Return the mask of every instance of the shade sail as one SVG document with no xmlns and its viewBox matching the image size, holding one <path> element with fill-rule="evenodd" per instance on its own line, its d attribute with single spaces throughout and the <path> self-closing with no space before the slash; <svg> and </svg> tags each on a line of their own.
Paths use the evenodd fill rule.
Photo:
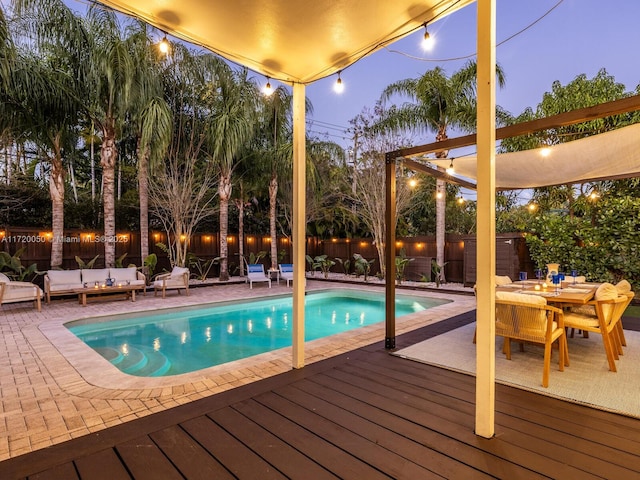
<svg viewBox="0 0 640 480">
<path fill-rule="evenodd" d="M 530 150 L 496 155 L 495 163 L 496 171 L 496 189 L 522 189 L 567 184 L 580 183 L 599 180 L 636 177 L 640 176 L 640 123 L 608 132 L 557 145 L 550 148 L 547 156 L 542 156 L 542 149 Z M 476 157 L 462 157 L 454 159 L 455 176 L 477 181 L 477 164 Z M 430 159 L 428 162 L 441 168 L 449 167 L 451 159 L 441 160 Z"/>
<path fill-rule="evenodd" d="M 413 31 L 424 23 L 448 15 L 474 0 L 273 0 L 266 2 L 243 0 L 100 0 L 100 3 L 143 20 L 177 37 L 215 52 L 228 59 L 272 78 L 288 82 L 309 83 L 337 72 L 379 48 Z"/>
</svg>

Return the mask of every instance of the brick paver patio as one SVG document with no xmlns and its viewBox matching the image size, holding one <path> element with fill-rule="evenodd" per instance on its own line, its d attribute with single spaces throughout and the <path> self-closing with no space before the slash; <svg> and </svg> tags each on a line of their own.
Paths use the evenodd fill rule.
<svg viewBox="0 0 640 480">
<path fill-rule="evenodd" d="M 77 437 L 97 432 L 105 428 L 287 371 L 291 369 L 291 347 L 191 373 L 167 377 L 143 378 L 123 374 L 70 333 L 63 324 L 72 320 L 143 311 L 265 296 L 290 294 L 292 289 L 273 281 L 273 289 L 261 284 L 251 289 L 245 283 L 221 284 L 191 289 L 188 297 L 172 291 L 164 300 L 148 292 L 146 296 L 138 295 L 135 303 L 115 298 L 104 300 L 91 299 L 85 308 L 72 299 L 59 299 L 43 305 L 42 312 L 38 312 L 28 303 L 3 305 L 0 316 L 0 399 L 2 406 L 0 414 L 0 461 Z M 307 343 L 305 347 L 305 359 L 308 364 L 384 339 L 384 324 L 378 324 Z M 451 299 L 451 303 L 396 319 L 398 334 L 468 311 L 476 307 L 473 296 L 445 294 L 438 292 L 414 291 L 405 293 Z M 326 288 L 336 285 L 311 280 L 307 281 L 307 290 Z M 340 288 L 360 288 L 364 286 L 341 284 Z M 384 294 L 381 286 L 367 286 L 372 289 Z"/>
</svg>

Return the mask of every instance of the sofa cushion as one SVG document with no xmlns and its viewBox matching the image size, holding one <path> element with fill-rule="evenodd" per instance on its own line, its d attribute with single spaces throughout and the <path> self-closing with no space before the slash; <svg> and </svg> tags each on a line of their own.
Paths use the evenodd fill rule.
<svg viewBox="0 0 640 480">
<path fill-rule="evenodd" d="M 500 291 L 495 294 L 495 300 L 500 300 L 516 302 L 532 305 L 547 305 L 547 300 L 543 296 L 532 294 L 527 294 L 511 292 L 504 292 Z"/>
<path fill-rule="evenodd" d="M 48 270 L 47 275 L 49 279 L 52 290 L 54 285 L 73 285 L 73 288 L 81 287 L 82 285 L 81 272 L 78 268 L 74 270 Z"/>
<path fill-rule="evenodd" d="M 110 278 L 110 272 L 108 268 L 101 269 L 82 269 L 81 272 L 82 278 L 82 282 L 85 283 L 85 282 L 90 286 L 96 282 L 100 282 L 98 283 L 101 284 L 105 283 L 107 278 Z"/>
<path fill-rule="evenodd" d="M 110 268 L 110 277 L 115 279 L 115 284 L 122 283 L 126 283 L 128 280 L 131 284 L 137 280 L 137 271 L 136 267 L 128 267 L 126 268 Z"/>
<path fill-rule="evenodd" d="M 11 280 L 4 274 L 0 272 L 0 282 L 5 283 L 9 283 Z"/>
<path fill-rule="evenodd" d="M 495 278 L 495 285 L 497 286 L 501 286 L 511 284 L 512 282 L 511 278 L 508 276 L 502 276 L 496 275 Z"/>
</svg>

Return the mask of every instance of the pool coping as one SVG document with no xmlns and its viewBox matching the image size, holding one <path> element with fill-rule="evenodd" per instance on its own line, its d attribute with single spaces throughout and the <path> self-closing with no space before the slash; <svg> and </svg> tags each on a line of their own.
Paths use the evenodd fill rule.
<svg viewBox="0 0 640 480">
<path fill-rule="evenodd" d="M 61 355 L 75 372 L 89 385 L 107 390 L 142 390 L 137 398 L 151 398 L 159 395 L 158 389 L 196 383 L 233 371 L 266 366 L 271 363 L 291 356 L 292 346 L 285 347 L 242 359 L 186 373 L 163 377 L 140 377 L 124 373 L 101 356 L 64 326 L 70 323 L 81 324 L 89 318 L 79 318 L 50 322 L 40 325 L 38 329 L 57 351 L 46 355 L 50 360 L 54 354 Z M 381 323 L 371 325 L 305 343 L 305 357 L 309 356 L 316 361 L 320 359 L 318 353 L 332 343 L 340 343 L 348 337 L 367 338 L 381 331 Z M 416 323 L 416 320 L 425 315 L 426 310 L 405 315 L 396 319 L 396 327 L 399 333 L 403 325 Z M 241 300 L 225 300 L 227 301 L 202 303 L 180 307 L 164 307 L 156 310 L 195 309 L 205 306 L 228 305 L 235 303 Z M 70 380 L 59 386 L 68 391 L 77 392 L 79 379 L 69 371 L 64 377 Z M 440 294 L 432 292 L 402 293 L 398 295 L 435 298 L 442 298 Z M 268 295 L 252 298 L 259 299 L 286 297 L 291 294 Z M 428 313 L 437 308 L 448 307 L 456 301 L 446 298 L 451 302 L 429 308 Z M 369 291 L 365 286 L 353 285 L 342 289 Z M 143 314 L 149 310 L 116 314 L 123 317 L 131 315 Z M 311 290 L 314 292 L 332 290 L 337 288 L 323 287 Z M 37 350 L 44 351 L 45 345 L 39 345 Z M 447 318 L 452 315 L 447 311 Z M 91 318 L 102 318 L 107 316 Z"/>
</svg>

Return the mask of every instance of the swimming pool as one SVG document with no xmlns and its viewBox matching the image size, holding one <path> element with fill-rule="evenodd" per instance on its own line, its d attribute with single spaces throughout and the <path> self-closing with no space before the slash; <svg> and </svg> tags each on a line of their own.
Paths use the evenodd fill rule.
<svg viewBox="0 0 640 480">
<path fill-rule="evenodd" d="M 176 309 L 124 318 L 89 323 L 85 320 L 66 324 L 70 331 L 123 372 L 131 375 L 149 377 L 167 376 L 190 372 L 244 358 L 291 345 L 292 319 L 292 296 L 266 298 L 200 307 L 196 309 Z M 305 295 L 305 342 L 384 321 L 384 294 L 347 290 L 326 290 Z M 425 297 L 398 295 L 396 299 L 396 317 L 424 310 L 450 301 Z"/>
</svg>

